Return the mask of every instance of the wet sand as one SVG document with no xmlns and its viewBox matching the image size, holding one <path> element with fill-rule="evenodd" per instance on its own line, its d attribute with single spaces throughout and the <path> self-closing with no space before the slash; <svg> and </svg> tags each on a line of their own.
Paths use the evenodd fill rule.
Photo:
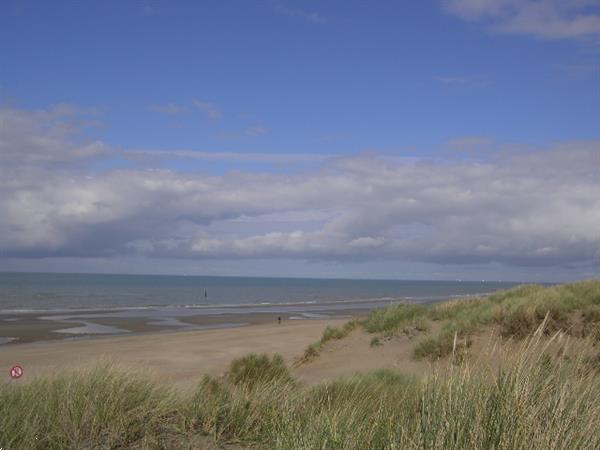
<svg viewBox="0 0 600 450">
<path fill-rule="evenodd" d="M 155 308 L 100 310 L 36 311 L 28 312 L 0 313 L 0 351 L 5 346 L 19 345 L 32 342 L 94 337 L 99 336 L 140 334 L 171 331 L 199 330 L 219 328 L 236 328 L 242 326 L 272 323 L 280 317 L 287 322 L 317 319 L 346 318 L 356 314 L 364 314 L 367 308 L 349 308 L 345 305 L 335 305 L 338 309 L 330 309 L 325 305 L 295 307 L 290 305 L 262 307 L 241 305 L 233 308 L 212 307 L 208 309 L 175 307 L 171 308 Z"/>
</svg>

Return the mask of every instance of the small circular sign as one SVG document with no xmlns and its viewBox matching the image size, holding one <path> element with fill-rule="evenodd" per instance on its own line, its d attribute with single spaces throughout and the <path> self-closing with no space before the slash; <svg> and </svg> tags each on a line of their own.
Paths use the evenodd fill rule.
<svg viewBox="0 0 600 450">
<path fill-rule="evenodd" d="M 23 374 L 23 367 L 17 364 L 12 367 L 11 366 L 10 373 L 11 378 L 16 379 L 20 378 Z"/>
</svg>

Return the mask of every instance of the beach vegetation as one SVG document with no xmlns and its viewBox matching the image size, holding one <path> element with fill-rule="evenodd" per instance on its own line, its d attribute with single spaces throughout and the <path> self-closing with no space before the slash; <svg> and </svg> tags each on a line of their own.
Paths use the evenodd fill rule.
<svg viewBox="0 0 600 450">
<path fill-rule="evenodd" d="M 424 323 L 421 319 L 427 314 L 427 307 L 422 305 L 414 304 L 402 304 L 397 304 L 381 309 L 374 310 L 369 314 L 367 318 L 360 322 L 367 332 L 372 333 L 384 333 L 388 332 L 395 333 L 410 325 L 420 324 L 421 327 L 425 327 Z"/>
<path fill-rule="evenodd" d="M 282 359 L 258 355 L 234 361 L 227 374 L 221 377 L 204 376 L 192 396 L 179 394 L 141 376 L 135 377 L 112 368 L 102 368 L 75 374 L 65 374 L 16 386 L 2 385 L 0 389 L 0 441 L 8 448 L 31 449 L 96 448 L 203 448 L 199 443 L 212 442 L 215 448 L 225 445 L 268 449 L 329 448 L 335 449 L 396 448 L 416 449 L 429 448 L 501 449 L 544 448 L 600 448 L 600 375 L 589 356 L 594 354 L 594 344 L 586 338 L 573 348 L 563 332 L 549 335 L 542 329 L 513 346 L 496 348 L 494 368 L 476 361 L 435 370 L 423 378 L 410 377 L 390 369 L 344 377 L 314 385 L 290 382 L 289 373 L 281 370 Z M 254 369 L 265 368 L 275 376 L 263 376 Z M 249 384 L 249 377 L 257 378 Z"/>
<path fill-rule="evenodd" d="M 341 328 L 327 327 L 321 339 L 306 349 L 302 360 L 307 361 L 319 355 L 325 343 L 346 337 L 354 328 L 361 327 L 369 333 L 378 334 L 380 344 L 401 334 L 411 338 L 424 334 L 416 345 L 413 354 L 416 359 L 438 360 L 458 351 L 463 354 L 472 345 L 472 336 L 487 327 L 494 327 L 502 337 L 521 339 L 533 333 L 545 320 L 545 334 L 562 331 L 575 336 L 588 336 L 600 342 L 600 280 L 589 280 L 575 283 L 545 287 L 540 285 L 523 285 L 486 296 L 460 298 L 432 305 L 399 303 L 371 311 L 367 317 L 361 320 L 355 319 Z M 429 334 L 434 323 L 438 324 L 436 334 Z"/>
<path fill-rule="evenodd" d="M 46 449 L 123 448 L 133 443 L 157 447 L 172 434 L 179 432 L 179 405 L 170 390 L 142 376 L 132 376 L 108 365 L 92 369 L 66 373 L 51 377 L 40 378 L 19 386 L 7 383 L 0 383 L 0 446 L 9 449 Z"/>
<path fill-rule="evenodd" d="M 305 350 L 301 359 L 301 362 L 305 362 L 313 359 L 317 357 L 326 343 L 333 340 L 339 340 L 348 336 L 359 324 L 358 320 L 353 319 L 344 324 L 342 327 L 327 326 L 324 331 L 319 341 L 313 344 L 309 344 Z"/>
<path fill-rule="evenodd" d="M 245 386 L 251 388 L 260 383 L 268 383 L 276 381 L 285 382 L 291 382 L 291 377 L 290 372 L 281 355 L 276 354 L 271 357 L 265 354 L 260 355 L 252 353 L 243 357 L 233 360 L 230 366 L 230 369 L 227 374 L 227 378 L 232 384 Z"/>
<path fill-rule="evenodd" d="M 415 347 L 414 356 L 418 359 L 426 358 L 432 360 L 442 358 L 453 352 L 470 347 L 473 335 L 488 326 L 497 328 L 502 337 L 521 339 L 533 333 L 545 319 L 545 334 L 561 331 L 574 335 L 588 335 L 596 340 L 600 340 L 600 281 L 592 280 L 569 284 L 546 287 L 538 285 L 525 285 L 496 293 L 486 297 L 471 297 L 453 300 L 430 306 L 400 304 L 374 311 L 361 323 L 367 331 L 372 333 L 383 332 L 385 336 L 389 336 L 400 330 L 407 332 L 406 323 L 412 324 L 417 331 L 428 332 L 433 321 L 443 324 L 437 334 L 424 337 Z"/>
<path fill-rule="evenodd" d="M 517 348 L 499 348 L 493 358 L 499 366 L 493 368 L 483 364 L 454 366 L 434 372 L 422 379 L 407 376 L 391 369 L 344 377 L 312 386 L 284 383 L 266 383 L 250 392 L 221 379 L 217 390 L 205 383 L 199 387 L 197 399 L 203 399 L 194 426 L 203 433 L 227 442 L 240 442 L 261 448 L 295 449 L 300 448 L 362 449 L 369 448 L 501 448 L 505 449 L 548 448 L 560 441 L 562 448 L 597 448 L 600 443 L 600 405 L 597 401 L 600 390 L 600 378 L 583 357 L 592 349 L 587 341 L 578 348 L 569 349 L 564 334 L 560 333 L 547 337 L 542 327 L 538 333 L 524 339 Z M 566 349 L 560 353 L 552 352 L 552 343 Z"/>
</svg>

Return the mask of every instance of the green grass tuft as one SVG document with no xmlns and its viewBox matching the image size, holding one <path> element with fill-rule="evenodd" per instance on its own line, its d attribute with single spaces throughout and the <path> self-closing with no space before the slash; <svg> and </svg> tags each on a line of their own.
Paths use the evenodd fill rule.
<svg viewBox="0 0 600 450">
<path fill-rule="evenodd" d="M 136 443 L 159 444 L 163 438 L 178 429 L 178 414 L 175 400 L 169 391 L 140 376 L 122 373 L 107 366 L 88 371 L 67 373 L 57 377 L 38 379 L 19 386 L 0 384 L 0 446 L 7 448 L 36 448 L 53 449 L 76 448 L 122 448 Z"/>
<path fill-rule="evenodd" d="M 318 342 L 309 345 L 305 350 L 302 359 L 303 362 L 309 361 L 317 357 L 320 353 L 324 345 L 329 341 L 342 339 L 348 336 L 360 323 L 356 320 L 351 320 L 343 325 L 341 328 L 333 327 L 328 325 L 325 329 L 322 336 Z"/>
<path fill-rule="evenodd" d="M 427 307 L 422 305 L 408 304 L 396 304 L 386 308 L 373 310 L 369 315 L 361 324 L 369 333 L 386 332 L 394 333 L 400 331 L 405 327 L 419 322 L 427 313 Z"/>
<path fill-rule="evenodd" d="M 274 381 L 285 382 L 291 381 L 291 375 L 281 355 L 275 354 L 270 358 L 265 354 L 260 355 L 254 354 L 250 354 L 240 358 L 236 359 L 231 363 L 229 372 L 227 374 L 228 381 L 235 385 L 242 385 L 251 388 L 258 384 L 274 382 Z"/>
</svg>

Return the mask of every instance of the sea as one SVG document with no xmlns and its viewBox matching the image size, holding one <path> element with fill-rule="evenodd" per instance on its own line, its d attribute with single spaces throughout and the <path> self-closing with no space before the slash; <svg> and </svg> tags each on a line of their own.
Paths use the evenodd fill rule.
<svg viewBox="0 0 600 450">
<path fill-rule="evenodd" d="M 419 303 L 431 303 L 457 297 L 487 294 L 512 287 L 518 283 L 486 281 L 432 281 L 232 277 L 202 276 L 130 275 L 31 273 L 0 273 L 0 344 L 8 344 L 58 338 L 92 337 L 99 335 L 114 335 L 136 332 L 134 325 L 142 323 L 146 329 L 175 330 L 237 327 L 247 325 L 257 316 L 274 315 L 285 320 L 303 320 L 345 317 L 398 302 Z"/>
<path fill-rule="evenodd" d="M 518 283 L 489 281 L 440 281 L 286 278 L 148 275 L 28 273 L 0 273 L 0 312 L 40 310 L 109 309 L 152 307 L 215 307 L 302 304 L 327 304 L 339 302 L 377 302 L 402 299 L 407 301 L 419 303 L 436 301 L 458 296 L 485 294 L 514 286 Z"/>
</svg>

